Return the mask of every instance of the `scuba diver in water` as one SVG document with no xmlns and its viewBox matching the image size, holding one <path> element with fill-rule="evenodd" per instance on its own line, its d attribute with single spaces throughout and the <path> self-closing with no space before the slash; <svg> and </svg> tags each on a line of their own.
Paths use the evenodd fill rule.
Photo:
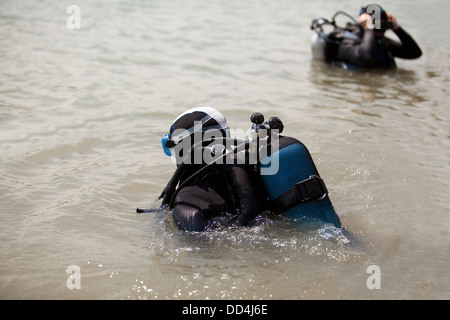
<svg viewBox="0 0 450 320">
<path fill-rule="evenodd" d="M 366 69 L 381 68 L 396 68 L 395 57 L 406 59 L 414 59 L 418 58 L 422 55 L 422 51 L 415 41 L 398 23 L 395 17 L 377 5 L 370 5 L 365 7 L 361 8 L 357 24 L 349 24 L 344 28 L 338 28 L 335 23 L 334 17 L 329 21 L 325 19 L 319 19 L 313 20 L 313 24 L 311 28 L 319 32 L 325 40 L 325 59 L 328 63 L 336 65 L 341 65 L 347 68 L 357 67 Z M 337 28 L 325 37 L 324 38 L 320 23 L 329 23 Z M 385 37 L 385 32 L 390 29 L 396 34 L 400 41 L 396 41 L 389 38 Z M 344 12 L 337 12 L 336 15 Z"/>
<path fill-rule="evenodd" d="M 231 157 L 234 155 L 227 155 L 225 145 L 230 145 L 230 130 L 223 115 L 213 108 L 204 107 L 191 109 L 177 117 L 170 128 L 170 132 L 163 137 L 162 142 L 166 154 L 174 157 L 177 164 L 177 170 L 159 198 L 163 198 L 162 205 L 171 208 L 174 219 L 182 229 L 189 231 L 202 231 L 210 227 L 213 218 L 233 213 L 238 226 L 245 226 L 259 214 L 265 201 L 265 194 L 257 175 L 245 161 L 240 164 L 224 155 Z"/>
<path fill-rule="evenodd" d="M 328 196 L 328 191 L 316 168 L 309 151 L 301 142 L 294 138 L 280 135 L 284 128 L 282 121 L 277 117 L 271 117 L 268 121 L 264 121 L 264 116 L 258 112 L 251 115 L 252 128 L 248 139 L 242 140 L 230 137 L 230 130 L 223 115 L 213 108 L 193 108 L 178 116 L 173 123 L 168 134 L 163 136 L 162 145 L 165 153 L 176 161 L 177 168 L 171 179 L 160 196 L 163 200 L 161 206 L 170 209 L 174 219 L 183 230 L 190 231 L 203 231 L 214 226 L 214 218 L 229 214 L 238 226 L 246 226 L 262 212 L 271 212 L 299 220 L 306 218 L 331 224 L 337 228 L 341 228 L 341 224 Z M 137 209 L 137 212 L 146 212 L 146 209 Z"/>
</svg>

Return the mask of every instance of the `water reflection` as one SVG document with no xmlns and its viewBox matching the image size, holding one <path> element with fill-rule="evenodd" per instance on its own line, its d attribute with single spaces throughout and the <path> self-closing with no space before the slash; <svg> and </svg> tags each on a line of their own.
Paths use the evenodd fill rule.
<svg viewBox="0 0 450 320">
<path fill-rule="evenodd" d="M 318 91 L 323 92 L 331 92 L 337 98 L 341 98 L 349 102 L 363 101 L 372 102 L 378 99 L 384 99 L 397 98 L 405 93 L 401 90 L 406 86 L 415 86 L 419 78 L 415 71 L 406 69 L 396 69 L 365 71 L 359 71 L 349 70 L 329 65 L 321 61 L 311 59 L 308 75 L 308 79 L 314 84 Z M 347 96 L 351 92 L 360 94 L 360 99 L 356 100 L 352 100 L 353 95 Z M 416 97 L 418 101 L 422 100 L 421 94 L 410 92 Z"/>
<path fill-rule="evenodd" d="M 329 114 L 323 113 L 327 117 L 337 117 L 344 121 L 353 121 L 360 122 L 361 119 L 352 117 L 351 114 L 384 119 L 398 113 L 402 116 L 411 116 L 410 108 L 420 108 L 423 103 L 429 100 L 428 94 L 416 89 L 420 78 L 415 70 L 399 68 L 394 70 L 354 71 L 331 66 L 323 62 L 311 59 L 308 78 L 314 86 L 319 102 L 314 104 L 315 107 L 329 109 Z M 371 121 L 370 125 L 378 126 L 376 121 Z"/>
</svg>

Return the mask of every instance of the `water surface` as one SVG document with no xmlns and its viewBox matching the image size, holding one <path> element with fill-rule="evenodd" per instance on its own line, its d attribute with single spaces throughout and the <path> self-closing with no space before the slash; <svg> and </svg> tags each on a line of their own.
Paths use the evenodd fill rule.
<svg viewBox="0 0 450 320">
<path fill-rule="evenodd" d="M 0 238 L 0 297 L 4 299 L 450 299 L 449 177 L 450 141 L 449 112 L 450 39 L 444 32 L 449 4 L 445 1 L 412 2 L 400 1 L 384 5 L 417 40 L 425 55 L 413 61 L 397 60 L 398 70 L 383 72 L 353 72 L 330 67 L 310 58 L 311 19 L 330 16 L 339 9 L 356 16 L 362 3 L 355 1 L 202 1 L 80 1 L 81 30 L 67 29 L 67 3 L 48 1 L 0 2 L 0 177 Z M 160 139 L 178 114 L 193 106 L 211 106 L 223 112 L 232 128 L 245 130 L 250 127 L 249 116 L 256 111 L 281 117 L 285 125 L 285 134 L 296 137 L 308 146 L 344 226 L 363 245 L 351 246 L 333 228 L 305 226 L 279 217 L 260 216 L 251 228 L 241 229 L 225 226 L 200 234 L 179 231 L 167 212 L 137 215 L 135 207 L 152 207 L 174 170 L 174 165 L 161 151 Z M 367 288 L 367 267 L 377 264 L 381 271 L 381 289 Z M 81 289 L 68 289 L 66 267 L 73 265 L 80 267 Z"/>
</svg>

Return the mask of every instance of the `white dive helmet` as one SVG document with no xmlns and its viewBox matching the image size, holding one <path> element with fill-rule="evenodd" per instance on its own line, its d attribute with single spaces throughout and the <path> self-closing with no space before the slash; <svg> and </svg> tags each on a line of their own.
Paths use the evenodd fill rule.
<svg viewBox="0 0 450 320">
<path fill-rule="evenodd" d="M 172 154 L 171 149 L 182 140 L 187 137 L 198 131 L 204 132 L 208 130 L 218 130 L 224 138 L 230 138 L 230 130 L 224 116 L 220 112 L 213 108 L 209 107 L 196 107 L 188 110 L 179 115 L 173 122 L 170 128 L 169 133 L 163 136 L 162 141 L 162 145 L 165 153 L 170 156 Z"/>
</svg>

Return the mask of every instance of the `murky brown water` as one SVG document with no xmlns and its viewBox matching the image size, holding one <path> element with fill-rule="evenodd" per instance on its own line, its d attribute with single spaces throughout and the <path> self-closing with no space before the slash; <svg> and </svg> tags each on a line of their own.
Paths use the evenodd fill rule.
<svg viewBox="0 0 450 320">
<path fill-rule="evenodd" d="M 339 2 L 327 1 L 152 1 L 80 1 L 81 30 L 67 29 L 67 4 L 56 1 L 0 2 L 0 177 L 0 298 L 7 299 L 331 299 L 450 299 L 449 177 L 450 142 L 449 111 L 450 40 L 444 31 L 449 7 L 447 1 L 418 2 L 400 1 L 385 6 L 419 42 L 425 55 L 414 61 L 397 60 L 398 71 L 359 73 L 328 67 L 310 58 L 311 19 L 330 16 L 340 9 L 356 15 L 362 3 L 348 0 Z M 232 128 L 247 130 L 251 113 L 257 111 L 283 119 L 286 133 L 306 143 L 331 193 L 331 198 L 344 226 L 365 246 L 347 246 L 332 230 L 307 228 L 282 218 L 261 217 L 254 227 L 243 229 L 222 228 L 201 234 L 184 233 L 175 227 L 169 215 L 162 213 L 136 215 L 135 207 L 151 207 L 172 174 L 175 165 L 161 151 L 160 139 L 178 114 L 193 106 L 211 106 L 223 112 Z M 377 265 L 381 271 L 381 289 L 369 289 L 367 267 Z M 81 277 L 80 289 L 68 289 L 68 266 L 79 266 Z"/>
</svg>

